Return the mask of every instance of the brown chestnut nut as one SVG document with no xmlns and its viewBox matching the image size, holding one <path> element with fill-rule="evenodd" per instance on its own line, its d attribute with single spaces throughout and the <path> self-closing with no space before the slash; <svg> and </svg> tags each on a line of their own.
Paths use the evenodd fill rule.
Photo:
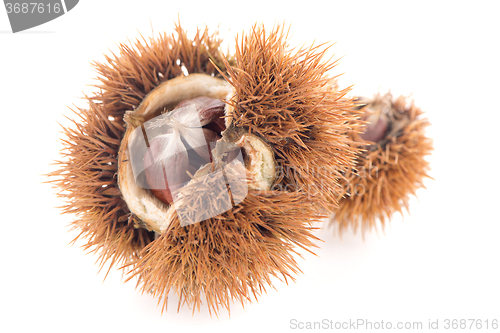
<svg viewBox="0 0 500 333">
<path fill-rule="evenodd" d="M 215 132 L 209 129 L 205 128 L 198 129 L 194 128 L 188 132 L 191 137 L 191 142 L 206 142 L 205 146 L 201 145 L 189 146 L 189 141 L 186 145 L 182 137 L 169 134 L 156 136 L 149 143 L 149 147 L 144 157 L 144 165 L 147 182 L 153 195 L 161 201 L 167 204 L 171 204 L 174 200 L 175 192 L 183 186 L 200 167 L 212 161 L 212 157 L 211 150 L 215 144 L 221 137 Z M 224 103 L 219 99 L 214 99 L 205 96 L 181 102 L 175 109 L 179 112 L 183 112 L 190 107 L 194 107 L 199 117 L 201 126 L 209 125 L 214 121 L 219 119 L 224 113 Z M 170 155 L 168 149 L 173 146 L 180 147 L 178 152 Z M 205 140 L 198 140 L 198 135 L 203 135 Z M 177 142 L 170 143 L 169 140 L 177 140 Z"/>
<path fill-rule="evenodd" d="M 370 141 L 376 143 L 383 139 L 386 136 L 388 128 L 388 122 L 385 115 L 381 114 L 374 114 L 365 119 L 368 123 L 364 132 L 359 135 L 363 140 Z"/>
</svg>

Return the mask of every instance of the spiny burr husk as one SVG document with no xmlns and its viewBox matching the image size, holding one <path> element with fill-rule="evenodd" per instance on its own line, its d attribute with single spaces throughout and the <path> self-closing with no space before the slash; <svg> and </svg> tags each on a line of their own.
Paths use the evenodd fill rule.
<svg viewBox="0 0 500 333">
<path fill-rule="evenodd" d="M 63 190 L 60 195 L 68 201 L 65 210 L 80 217 L 73 224 L 88 241 L 87 247 L 99 252 L 102 261 L 121 262 L 130 270 L 129 279 L 136 276 L 143 291 L 152 292 L 166 308 L 169 291 L 175 291 L 180 295 L 179 308 L 183 303 L 199 309 L 204 296 L 210 311 L 217 313 L 221 307 L 229 310 L 231 301 L 247 302 L 257 297 L 271 282 L 273 276 L 286 280 L 299 271 L 294 256 L 296 246 L 307 250 L 313 246 L 312 223 L 319 221 L 337 205 L 338 179 L 344 172 L 353 167 L 357 150 L 346 133 L 356 128 L 357 112 L 349 112 L 353 102 L 343 97 L 348 90 L 338 91 L 334 86 L 335 79 L 327 76 L 334 63 L 323 60 L 326 50 L 315 47 L 293 51 L 288 47 L 286 34 L 280 25 L 267 34 L 262 26 L 254 27 L 249 35 L 243 35 L 234 58 L 221 56 L 218 36 L 199 31 L 192 41 L 178 25 L 177 35 L 169 36 L 164 35 L 147 43 L 137 41 L 134 47 L 120 44 L 120 55 L 95 64 L 100 76 L 101 92 L 89 98 L 89 108 L 75 111 L 80 118 L 75 124 L 76 129 L 65 128 L 65 161 L 60 162 L 61 169 L 54 173 L 59 179 L 53 182 Z M 147 97 L 155 94 L 166 80 L 176 80 L 183 75 L 183 69 L 191 75 L 197 73 L 226 79 L 234 91 L 227 101 L 225 122 L 227 127 L 214 150 L 214 163 L 208 165 L 215 169 L 221 141 L 241 146 L 248 156 L 259 150 L 270 150 L 271 156 L 264 154 L 252 161 L 269 161 L 278 168 L 277 176 L 248 180 L 248 192 L 244 200 L 222 214 L 182 227 L 179 218 L 168 206 L 164 206 L 166 221 L 158 226 L 138 217 L 124 198 L 124 187 L 118 187 L 117 178 L 123 177 L 122 167 L 127 165 L 124 149 L 130 128 L 138 126 L 146 120 L 140 118 L 149 111 L 143 103 Z M 188 217 L 215 208 L 210 206 L 200 209 L 196 194 L 217 192 L 217 188 L 208 183 L 199 182 L 195 176 L 184 190 L 194 194 L 183 201 Z M 249 162 L 245 159 L 247 175 L 257 174 Z M 238 197 L 239 189 L 231 188 L 234 198 Z M 270 189 L 260 185 L 270 181 Z M 223 177 L 233 177 L 227 171 Z"/>
<path fill-rule="evenodd" d="M 395 212 L 402 212 L 404 207 L 408 212 L 410 195 L 415 195 L 417 189 L 424 188 L 423 180 L 428 177 L 429 163 L 426 159 L 433 149 L 432 140 L 426 136 L 425 132 L 430 123 L 421 110 L 413 102 L 402 96 L 395 99 L 388 93 L 384 95 L 378 95 L 371 99 L 357 98 L 358 109 L 363 112 L 362 119 L 368 123 L 359 132 L 355 131 L 350 133 L 351 138 L 365 150 L 358 158 L 356 166 L 347 173 L 342 181 L 342 191 L 339 195 L 339 207 L 331 218 L 331 224 L 338 227 L 340 232 L 350 227 L 355 231 L 359 228 L 364 232 L 376 226 L 376 220 L 380 221 L 382 228 Z"/>
</svg>

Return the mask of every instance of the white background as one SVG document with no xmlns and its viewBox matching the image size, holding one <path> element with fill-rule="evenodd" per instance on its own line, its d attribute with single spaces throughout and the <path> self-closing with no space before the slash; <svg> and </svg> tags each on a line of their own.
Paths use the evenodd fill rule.
<svg viewBox="0 0 500 333">
<path fill-rule="evenodd" d="M 340 321 L 364 319 L 374 322 L 422 321 L 427 328 L 428 319 L 439 320 L 441 329 L 445 319 L 500 319 L 500 236 L 498 163 L 500 68 L 498 2 L 391 2 L 313 1 L 276 3 L 268 1 L 230 2 L 202 1 L 107 1 L 83 0 L 67 14 L 53 21 L 18 34 L 12 34 L 4 8 L 0 6 L 0 48 L 1 154 L 2 187 L 1 211 L 0 332 L 294 332 L 290 324 L 292 319 L 302 322 L 327 320 Z M 291 23 L 292 45 L 298 46 L 304 43 L 334 41 L 332 50 L 340 61 L 333 74 L 344 73 L 340 81 L 342 88 L 354 84 L 353 94 L 371 95 L 379 90 L 412 96 L 433 123 L 428 133 L 434 140 L 436 150 L 431 158 L 433 177 L 411 202 L 411 215 L 396 216 L 385 230 L 365 235 L 347 233 L 341 238 L 330 229 L 318 231 L 316 235 L 323 239 L 316 256 L 307 253 L 299 263 L 303 273 L 289 286 L 279 282 L 255 303 L 245 305 L 234 304 L 230 316 L 225 312 L 211 318 L 206 308 L 194 314 L 185 306 L 177 313 L 177 295 L 171 295 L 169 312 L 162 314 L 153 297 L 139 294 L 133 282 L 123 284 L 121 274 L 113 269 L 106 280 L 94 262 L 97 257 L 80 250 L 81 241 L 72 247 L 67 244 L 78 234 L 68 228 L 72 216 L 60 216 L 59 201 L 43 175 L 55 168 L 49 164 L 59 157 L 59 123 L 68 124 L 64 116 L 73 116 L 67 106 L 82 105 L 81 96 L 92 91 L 95 74 L 89 63 L 130 39 L 172 30 L 178 14 L 184 28 L 191 32 L 198 26 L 220 27 L 221 34 L 230 45 L 236 34 L 248 30 L 256 22 L 264 22 L 270 29 L 275 22 Z"/>
</svg>

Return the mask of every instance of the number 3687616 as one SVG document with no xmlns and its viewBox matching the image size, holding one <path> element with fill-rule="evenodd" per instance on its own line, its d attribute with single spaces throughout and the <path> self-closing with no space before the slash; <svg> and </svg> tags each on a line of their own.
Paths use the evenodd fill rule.
<svg viewBox="0 0 500 333">
<path fill-rule="evenodd" d="M 40 13 L 38 14 L 47 13 L 60 13 L 62 9 L 60 3 L 49 4 L 37 3 L 7 3 L 5 4 L 8 14 L 14 13 L 18 14 L 19 13 L 27 14 L 28 13 Z"/>
</svg>

